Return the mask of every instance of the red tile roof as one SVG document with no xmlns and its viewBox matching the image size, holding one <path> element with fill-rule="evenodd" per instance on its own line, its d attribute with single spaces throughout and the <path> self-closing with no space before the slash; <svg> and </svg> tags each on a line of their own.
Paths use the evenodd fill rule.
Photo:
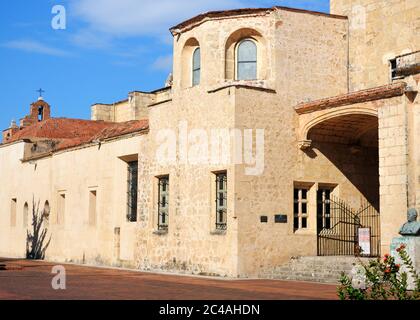
<svg viewBox="0 0 420 320">
<path fill-rule="evenodd" d="M 15 133 L 7 143 L 10 143 L 25 139 L 34 140 L 54 140 L 58 142 L 53 151 L 61 150 L 85 144 L 97 140 L 104 140 L 142 131 L 148 130 L 148 120 L 138 120 L 119 123 L 99 121 L 82 120 L 78 119 L 56 118 L 51 118 L 40 122 L 22 129 Z"/>
</svg>

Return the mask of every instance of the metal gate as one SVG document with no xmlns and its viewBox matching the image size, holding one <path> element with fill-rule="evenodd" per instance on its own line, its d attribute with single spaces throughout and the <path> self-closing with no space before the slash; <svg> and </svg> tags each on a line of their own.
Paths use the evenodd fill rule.
<svg viewBox="0 0 420 320">
<path fill-rule="evenodd" d="M 359 210 L 355 210 L 349 206 L 346 202 L 338 198 L 329 195 L 328 198 L 322 200 L 323 210 L 318 210 L 317 220 L 318 232 L 317 247 L 319 256 L 360 256 L 375 257 L 380 256 L 380 214 L 370 203 L 365 202 Z M 369 251 L 363 251 L 359 244 L 359 229 L 362 228 L 368 232 L 367 247 Z"/>
</svg>

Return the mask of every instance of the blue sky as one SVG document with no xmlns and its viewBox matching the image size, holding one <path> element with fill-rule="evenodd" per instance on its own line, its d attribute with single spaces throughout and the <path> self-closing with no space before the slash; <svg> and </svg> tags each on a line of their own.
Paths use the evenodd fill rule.
<svg viewBox="0 0 420 320">
<path fill-rule="evenodd" d="M 329 0 L 279 0 L 275 1 L 263 0 L 84 0 L 2 0 L 0 4 L 0 91 L 1 97 L 0 130 L 7 128 L 12 119 L 18 120 L 28 113 L 30 103 L 37 99 L 36 90 L 41 87 L 46 91 L 45 98 L 52 107 L 52 115 L 56 117 L 90 118 L 90 105 L 97 102 L 109 103 L 126 98 L 128 92 L 135 90 L 148 91 L 162 87 L 171 67 L 172 37 L 168 30 L 172 26 L 204 11 L 246 7 L 269 7 L 278 5 L 325 12 L 329 12 Z M 54 5 L 63 5 L 66 10 L 66 30 L 55 30 L 50 26 L 54 16 L 51 12 Z"/>
</svg>

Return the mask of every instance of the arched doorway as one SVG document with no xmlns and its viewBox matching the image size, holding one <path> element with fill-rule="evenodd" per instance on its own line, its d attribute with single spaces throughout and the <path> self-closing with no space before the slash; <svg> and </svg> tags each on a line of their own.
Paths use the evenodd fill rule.
<svg viewBox="0 0 420 320">
<path fill-rule="evenodd" d="M 376 256 L 380 255 L 379 190 L 379 163 L 378 140 L 378 119 L 376 115 L 364 112 L 353 112 L 349 113 L 327 114 L 312 121 L 306 128 L 306 141 L 310 142 L 310 147 L 304 150 L 310 156 L 321 155 L 327 159 L 330 165 L 347 181 L 338 187 L 339 191 L 333 192 L 333 188 L 326 186 L 317 190 L 317 221 L 318 255 L 355 255 Z"/>
</svg>

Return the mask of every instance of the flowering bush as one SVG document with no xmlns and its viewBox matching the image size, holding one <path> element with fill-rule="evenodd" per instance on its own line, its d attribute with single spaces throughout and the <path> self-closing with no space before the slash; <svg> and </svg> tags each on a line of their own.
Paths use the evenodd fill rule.
<svg viewBox="0 0 420 320">
<path fill-rule="evenodd" d="M 372 260 L 366 265 L 361 262 L 361 269 L 364 280 L 362 285 L 354 285 L 353 278 L 343 274 L 340 280 L 341 285 L 338 289 L 338 294 L 341 300 L 397 300 L 420 300 L 420 280 L 411 260 L 405 249 L 405 245 L 401 245 L 397 250 L 402 261 L 406 271 L 401 270 L 401 266 L 395 263 L 395 258 L 387 254 L 383 259 Z M 414 281 L 414 290 L 408 290 L 408 285 L 409 273 Z"/>
</svg>

